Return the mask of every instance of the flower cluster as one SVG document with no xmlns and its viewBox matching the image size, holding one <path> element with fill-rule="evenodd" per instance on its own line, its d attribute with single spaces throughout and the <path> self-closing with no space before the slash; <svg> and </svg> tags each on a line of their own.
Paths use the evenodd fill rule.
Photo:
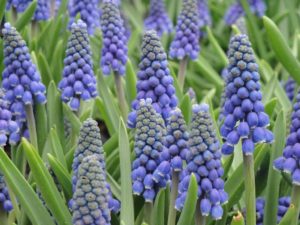
<svg viewBox="0 0 300 225">
<path fill-rule="evenodd" d="M 105 163 L 104 152 L 101 139 L 100 130 L 98 126 L 97 122 L 92 119 L 87 119 L 83 124 L 81 128 L 78 143 L 77 148 L 74 154 L 74 158 L 72 166 L 73 172 L 72 182 L 73 186 L 73 191 L 75 191 L 75 188 L 78 181 L 79 176 L 78 174 L 79 168 L 83 161 L 85 157 L 92 155 L 96 155 L 102 170 L 105 172 Z M 106 186 L 109 191 L 108 194 L 109 198 L 108 201 L 110 210 L 114 212 L 118 212 L 120 207 L 119 202 L 113 198 L 111 193 L 109 184 L 107 182 Z M 73 205 L 73 201 L 71 201 L 71 206 Z"/>
<path fill-rule="evenodd" d="M 177 98 L 175 94 L 175 89 L 173 85 L 173 79 L 168 68 L 167 56 L 157 35 L 155 31 L 151 30 L 146 32 L 143 37 L 141 61 L 139 65 L 138 80 L 136 87 L 138 92 L 137 97 L 132 103 L 133 112 L 130 113 L 128 119 L 128 126 L 132 128 L 135 127 L 135 123 L 137 115 L 136 110 L 138 108 L 139 102 L 142 99 L 151 98 L 153 106 L 158 113 L 161 114 L 165 121 L 166 121 L 169 116 L 170 111 L 177 106 Z"/>
<path fill-rule="evenodd" d="M 258 72 L 258 66 L 255 61 L 254 54 L 247 36 L 243 34 L 241 35 L 236 35 L 231 39 L 228 54 L 229 61 L 228 72 L 225 91 L 226 99 L 224 105 L 224 114 L 225 118 L 224 123 L 221 128 L 221 134 L 225 141 L 224 145 L 222 147 L 222 152 L 225 154 L 231 154 L 233 151 L 235 146 L 241 138 L 242 144 L 242 149 L 244 154 L 249 155 L 253 153 L 255 146 L 255 144 L 264 142 L 269 143 L 273 141 L 273 133 L 266 128 L 269 124 L 269 116 L 264 111 L 264 106 L 261 101 L 262 97 L 260 89 L 260 76 Z"/>
<path fill-rule="evenodd" d="M 178 18 L 176 28 L 176 32 L 175 37 L 171 44 L 169 53 L 171 58 L 182 60 L 186 57 L 188 57 L 193 60 L 197 59 L 200 49 L 199 45 L 200 29 L 199 31 L 200 20 L 198 12 L 196 0 L 184 0 L 183 3 L 182 10 Z"/>
<path fill-rule="evenodd" d="M 33 15 L 33 20 L 38 21 L 44 20 L 48 20 L 50 16 L 50 1 L 48 0 L 38 0 L 37 3 L 37 5 L 34 16 Z"/>
<path fill-rule="evenodd" d="M 94 34 L 95 29 L 99 27 L 100 27 L 100 17 L 99 0 L 73 0 L 69 2 L 70 25 L 71 25 L 75 22 L 75 18 L 78 13 L 80 14 L 80 18 L 87 24 L 87 28 L 88 32 L 90 35 Z"/>
<path fill-rule="evenodd" d="M 277 225 L 279 223 L 287 211 L 290 205 L 290 197 L 280 197 L 278 201 L 277 221 Z M 256 201 L 256 219 L 257 217 L 256 225 L 263 225 L 264 215 L 265 206 L 265 202 L 264 198 L 257 198 Z"/>
<path fill-rule="evenodd" d="M 68 103 L 73 111 L 77 111 L 80 106 L 80 100 L 86 101 L 97 96 L 96 81 L 93 70 L 93 66 L 91 56 L 91 52 L 89 42 L 89 38 L 87 32 L 87 27 L 85 23 L 81 20 L 77 22 L 72 24 L 71 29 L 72 34 L 69 39 L 66 54 L 64 61 L 64 65 L 63 78 L 60 82 L 58 87 L 62 92 L 61 98 L 64 102 Z"/>
<path fill-rule="evenodd" d="M 14 144 L 18 141 L 19 137 L 19 128 L 18 124 L 14 121 L 12 119 L 12 114 L 9 108 L 8 102 L 4 99 L 4 90 L 0 88 L 0 146 L 2 146 L 6 145 L 8 137 L 9 139 L 10 144 Z"/>
<path fill-rule="evenodd" d="M 6 9 L 9 10 L 11 6 L 15 8 L 17 12 L 21 13 L 25 11 L 28 6 L 32 1 L 33 0 L 8 0 L 7 3 Z"/>
<path fill-rule="evenodd" d="M 284 88 L 287 95 L 291 102 L 292 100 L 293 102 L 294 97 L 296 93 L 295 93 L 297 86 L 297 84 L 293 78 L 289 77 L 285 84 L 284 83 Z"/>
<path fill-rule="evenodd" d="M 126 70 L 127 54 L 128 48 L 127 50 L 127 45 L 128 37 L 126 36 L 126 32 L 123 20 L 120 13 L 119 8 L 116 2 L 112 0 L 104 0 L 102 8 L 101 22 L 101 26 L 103 37 L 103 45 L 102 50 L 101 65 L 103 74 L 108 75 L 113 71 L 120 75 L 124 75 Z"/>
<path fill-rule="evenodd" d="M 7 212 L 11 211 L 13 208 L 13 206 L 9 196 L 9 194 L 7 186 L 5 182 L 4 176 L 1 172 L 0 175 L 0 201 L 4 210 Z"/>
<path fill-rule="evenodd" d="M 84 224 L 88 225 L 98 224 L 109 225 L 111 219 L 109 205 L 109 194 L 108 196 L 109 191 L 106 185 L 106 179 L 105 172 L 99 160 L 98 155 L 91 155 L 84 158 L 79 168 L 78 173 L 78 179 L 73 197 L 74 204 L 72 205 L 73 215 L 73 221 L 72 221 L 74 225 L 80 225 Z"/>
<path fill-rule="evenodd" d="M 133 192 L 137 195 L 143 195 L 146 202 L 153 202 L 154 199 L 160 187 L 165 187 L 170 178 L 170 164 L 165 160 L 169 158 L 168 151 L 164 146 L 164 142 L 166 133 L 163 120 L 161 116 L 157 114 L 152 105 L 151 99 L 142 99 L 139 103 L 139 107 L 137 111 L 137 118 L 135 139 L 134 152 L 135 150 L 136 158 L 132 165 Z M 162 163 L 163 160 L 166 163 Z"/>
<path fill-rule="evenodd" d="M 290 133 L 288 137 L 286 142 L 286 146 L 283 151 L 283 156 L 280 157 L 275 160 L 273 164 L 274 168 L 280 171 L 282 171 L 292 175 L 292 181 L 294 185 L 296 185 L 300 186 L 300 169 L 299 165 L 300 153 L 300 102 L 300 93 L 298 93 L 296 97 L 296 101 L 293 107 L 294 110 L 292 114 L 290 129 Z"/>
<path fill-rule="evenodd" d="M 210 26 L 212 22 L 211 21 L 211 17 L 210 12 L 208 6 L 207 0 L 197 0 L 197 3 L 199 15 L 200 20 L 199 21 L 199 26 L 200 28 L 206 26 Z"/>
<path fill-rule="evenodd" d="M 207 104 L 202 104 L 200 105 L 193 105 L 193 113 L 190 133 L 189 142 L 189 151 L 186 157 L 187 165 L 180 178 L 179 191 L 178 197 L 176 201 L 176 209 L 181 210 L 183 207 L 185 201 L 191 173 L 195 174 L 198 184 L 198 196 L 200 199 L 200 209 L 203 216 L 211 215 L 214 220 L 222 218 L 223 210 L 221 205 L 226 203 L 228 199 L 228 195 L 224 190 L 224 182 L 221 178 L 224 172 L 221 162 L 221 153 L 219 143 L 216 136 L 212 120 L 209 114 L 209 108 Z"/>
<path fill-rule="evenodd" d="M 173 28 L 172 22 L 171 21 L 167 13 L 165 8 L 164 1 L 162 0 L 151 0 L 150 3 L 150 11 L 148 17 L 145 19 L 144 24 L 146 30 L 155 30 L 159 36 L 162 36 L 164 32 L 168 33 L 171 33 Z"/>
<path fill-rule="evenodd" d="M 240 17 L 244 16 L 245 13 L 243 7 L 240 2 L 241 1 L 236 1 L 238 2 L 233 3 L 228 9 L 224 17 L 226 24 L 231 25 L 235 23 Z M 266 6 L 263 0 L 248 0 L 248 3 L 253 14 L 254 14 L 259 17 L 261 17 L 265 14 L 266 8 Z"/>
<path fill-rule="evenodd" d="M 32 61 L 29 52 L 29 50 L 25 42 L 15 28 L 8 23 L 6 23 L 3 30 L 4 46 L 4 62 L 5 68 L 2 75 L 3 79 L 2 83 L 2 87 L 5 91 L 5 95 L 4 99 L 9 103 L 9 109 L 13 116 L 13 120 L 17 122 L 21 131 L 26 136 L 26 120 L 25 105 L 34 105 L 34 103 L 39 103 L 43 104 L 46 103 L 45 91 L 47 91 L 41 81 L 40 75 Z M 14 142 L 17 142 L 20 137 L 14 137 Z"/>
</svg>

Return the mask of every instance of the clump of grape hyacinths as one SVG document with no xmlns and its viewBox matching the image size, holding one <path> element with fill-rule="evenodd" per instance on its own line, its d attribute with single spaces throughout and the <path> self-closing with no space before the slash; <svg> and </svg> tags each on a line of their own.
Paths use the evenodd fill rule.
<svg viewBox="0 0 300 225">
<path fill-rule="evenodd" d="M 162 36 L 165 33 L 171 33 L 173 28 L 172 22 L 171 21 L 166 11 L 165 7 L 164 0 L 151 0 L 150 3 L 150 11 L 148 17 L 145 19 L 144 24 L 146 30 L 154 30 L 157 32 L 158 36 Z"/>
<path fill-rule="evenodd" d="M 287 211 L 290 206 L 290 197 L 282 197 L 278 199 L 278 203 L 277 218 L 277 224 L 279 223 Z M 265 199 L 260 197 L 256 199 L 256 216 L 257 218 L 256 225 L 263 225 L 264 216 L 265 204 Z"/>
<path fill-rule="evenodd" d="M 88 34 L 93 35 L 95 31 L 96 28 L 100 27 L 100 15 L 99 0 L 73 0 L 69 2 L 70 26 L 71 25 L 75 22 L 75 18 L 77 14 L 80 14 L 80 19 L 84 21 L 87 25 L 87 28 Z"/>
<path fill-rule="evenodd" d="M 4 176 L 1 172 L 0 174 L 0 203 L 2 206 L 4 210 L 4 211 L 9 212 L 13 209 L 13 206 L 11 201 L 10 198 L 7 186 L 5 181 Z"/>
<path fill-rule="evenodd" d="M 18 124 L 14 121 L 12 120 L 13 116 L 10 110 L 9 111 L 9 106 L 8 102 L 4 99 L 4 90 L 0 88 L 0 146 L 5 146 L 6 144 L 8 139 L 9 139 L 9 143 L 14 145 L 18 141 L 19 135 L 19 128 Z"/>
<path fill-rule="evenodd" d="M 199 44 L 200 30 L 199 32 L 200 20 L 196 0 L 183 0 L 182 7 L 183 7 L 177 21 L 175 37 L 171 44 L 169 53 L 171 58 L 174 59 L 182 60 L 186 57 L 193 60 L 197 59 L 200 49 Z"/>
<path fill-rule="evenodd" d="M 67 48 L 66 52 L 66 56 L 64 60 L 64 65 L 63 78 L 60 82 L 58 86 L 62 93 L 61 98 L 64 102 L 68 103 L 70 107 L 73 111 L 78 111 L 80 106 L 80 100 L 86 101 L 96 97 L 97 95 L 96 83 L 96 79 L 94 75 L 88 34 L 87 33 L 87 26 L 82 20 L 78 20 L 78 22 L 72 24 L 71 29 L 72 34 L 69 39 Z"/>
<path fill-rule="evenodd" d="M 106 176 L 100 161 L 99 162 L 98 155 L 91 155 L 84 158 L 79 168 L 78 173 L 78 179 L 73 197 L 74 202 L 72 206 L 73 214 L 73 219 L 72 221 L 74 225 L 78 225 L 87 224 L 91 225 L 98 224 L 109 225 L 111 219 L 109 205 L 109 191 L 106 185 Z"/>
<path fill-rule="evenodd" d="M 137 95 L 136 99 L 132 103 L 132 111 L 128 117 L 128 127 L 135 127 L 137 114 L 136 110 L 139 106 L 139 100 L 144 99 L 151 98 L 154 109 L 161 115 L 166 122 L 169 115 L 170 111 L 177 106 L 177 98 L 175 94 L 175 89 L 173 85 L 173 79 L 168 68 L 167 56 L 157 35 L 155 31 L 152 30 L 145 32 L 143 39 L 142 46 L 142 54 L 141 59 L 139 65 L 138 79 L 136 87 L 137 87 Z"/>
<path fill-rule="evenodd" d="M 75 191 L 76 184 L 78 180 L 79 175 L 78 174 L 79 168 L 83 161 L 85 157 L 92 155 L 96 155 L 101 166 L 101 168 L 104 172 L 106 171 L 105 167 L 105 163 L 104 152 L 101 139 L 100 130 L 96 121 L 92 119 L 87 119 L 83 124 L 80 131 L 77 148 L 74 154 L 74 158 L 72 166 L 73 172 L 72 182 L 73 186 L 73 191 Z M 120 205 L 118 201 L 113 198 L 111 193 L 109 184 L 107 182 L 106 186 L 109 191 L 108 195 L 110 196 L 108 201 L 109 205 L 109 209 L 116 213 L 120 210 Z M 72 206 L 74 201 L 71 201 L 70 204 Z"/>
<path fill-rule="evenodd" d="M 6 9 L 8 10 L 11 8 L 9 7 L 14 7 L 18 13 L 21 13 L 25 11 L 28 6 L 32 1 L 33 0 L 8 0 L 7 3 Z"/>
<path fill-rule="evenodd" d="M 109 75 L 113 71 L 119 75 L 124 75 L 126 70 L 127 54 L 127 43 L 128 39 L 126 36 L 126 32 L 123 19 L 121 17 L 120 12 L 118 6 L 116 2 L 112 0 L 104 0 L 102 8 L 101 23 L 101 27 L 103 35 L 103 45 L 102 50 L 101 67 L 104 75 Z"/>
<path fill-rule="evenodd" d="M 210 216 L 215 220 L 220 220 L 223 214 L 222 204 L 226 203 L 228 199 L 228 195 L 224 190 L 224 182 L 221 177 L 223 176 L 224 171 L 221 162 L 221 154 L 219 142 L 218 142 L 212 120 L 209 114 L 209 106 L 206 104 L 197 105 L 193 105 L 193 113 L 189 141 L 189 151 L 186 156 L 187 166 L 181 175 L 179 187 L 179 194 L 176 203 L 176 209 L 180 210 L 183 208 L 187 193 L 190 177 L 192 173 L 195 175 L 198 183 L 198 196 L 199 200 L 197 204 L 200 204 L 200 209 L 202 216 Z"/>
<path fill-rule="evenodd" d="M 158 193 L 159 189 L 165 187 L 170 178 L 170 165 L 167 161 L 162 162 L 163 160 L 168 158 L 168 150 L 164 147 L 164 143 L 166 132 L 163 119 L 155 110 L 152 106 L 151 99 L 142 99 L 139 103 L 139 107 L 137 110 L 137 117 L 135 139 L 134 149 L 136 157 L 132 164 L 132 171 L 133 193 L 136 195 L 142 195 L 146 202 L 153 202 L 157 193 Z M 155 174 L 155 169 L 158 172 Z"/>
<path fill-rule="evenodd" d="M 2 87 L 5 91 L 5 95 L 4 99 L 8 102 L 10 110 L 13 116 L 12 120 L 17 122 L 19 126 L 21 134 L 27 136 L 26 114 L 25 109 L 28 108 L 33 107 L 35 103 L 45 104 L 46 102 L 45 92 L 46 90 L 41 81 L 40 75 L 32 61 L 30 55 L 29 50 L 25 42 L 15 28 L 8 23 L 6 23 L 3 30 L 4 46 L 4 62 L 5 68 L 2 75 L 3 79 L 2 83 Z M 20 135 L 14 135 L 13 140 L 16 143 L 20 139 Z"/>
<path fill-rule="evenodd" d="M 33 20 L 38 21 L 48 20 L 50 17 L 50 1 L 48 0 L 38 0 L 37 3 L 37 5 L 34 16 L 33 15 Z"/>
<path fill-rule="evenodd" d="M 293 101 L 294 99 L 294 97 L 296 93 L 295 93 L 297 86 L 297 85 L 294 79 L 290 77 L 289 77 L 285 84 L 284 83 L 284 88 L 287 95 L 290 101 Z"/>
<path fill-rule="evenodd" d="M 198 12 L 200 20 L 199 21 L 199 27 L 201 28 L 205 26 L 210 26 L 212 24 L 211 19 L 211 17 L 209 9 L 207 0 L 197 0 Z"/>
<path fill-rule="evenodd" d="M 225 118 L 224 123 L 221 128 L 221 134 L 225 141 L 222 147 L 222 152 L 227 155 L 232 154 L 235 145 L 241 140 L 242 142 L 242 150 L 245 155 L 252 155 L 256 144 L 264 142 L 269 143 L 273 141 L 273 133 L 266 128 L 269 126 L 269 116 L 264 111 L 264 106 L 261 101 L 262 99 L 262 95 L 260 89 L 260 76 L 258 72 L 258 66 L 255 61 L 254 54 L 247 36 L 245 35 L 236 35 L 231 39 L 228 54 L 229 61 L 228 74 L 226 81 L 225 96 L 225 100 L 223 112 Z"/>
<path fill-rule="evenodd" d="M 245 15 L 245 13 L 242 5 L 239 0 L 238 1 L 232 4 L 228 9 L 224 17 L 224 20 L 227 25 L 231 25 L 235 23 L 241 17 Z M 261 17 L 264 16 L 266 10 L 266 6 L 263 0 L 248 0 L 248 3 L 250 7 L 252 13 L 256 15 L 257 17 Z"/>
</svg>

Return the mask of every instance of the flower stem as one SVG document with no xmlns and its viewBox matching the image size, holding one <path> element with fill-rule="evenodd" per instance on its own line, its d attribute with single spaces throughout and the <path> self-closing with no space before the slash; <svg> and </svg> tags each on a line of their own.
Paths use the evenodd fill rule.
<svg viewBox="0 0 300 225">
<path fill-rule="evenodd" d="M 244 167 L 244 171 L 245 183 L 244 181 L 245 188 L 245 192 L 246 212 L 246 224 L 249 225 L 256 225 L 256 206 L 255 201 L 256 203 L 255 196 L 256 198 L 255 189 L 255 181 L 254 166 L 253 155 L 247 155 L 243 154 Z"/>
<path fill-rule="evenodd" d="M 180 61 L 179 69 L 178 78 L 178 82 L 180 90 L 183 91 L 183 90 L 185 79 L 186 70 L 187 66 L 188 60 L 186 57 Z"/>
<path fill-rule="evenodd" d="M 150 202 L 146 202 L 144 206 L 144 222 L 148 224 L 149 225 L 153 224 L 152 223 L 152 214 L 153 204 Z"/>
<path fill-rule="evenodd" d="M 14 25 L 17 21 L 18 17 L 18 15 L 17 11 L 15 7 L 12 7 L 12 18 Z"/>
<path fill-rule="evenodd" d="M 195 225 L 205 225 L 206 223 L 206 216 L 204 216 L 201 214 L 200 205 L 200 199 L 198 199 L 196 208 L 195 217 Z"/>
<path fill-rule="evenodd" d="M 51 0 L 51 9 L 50 13 L 51 11 L 51 16 L 52 18 L 55 17 L 55 10 L 56 4 L 56 0 Z"/>
<path fill-rule="evenodd" d="M 33 20 L 32 19 L 31 26 L 31 33 L 32 41 L 34 39 L 38 32 L 38 25 L 37 21 Z"/>
<path fill-rule="evenodd" d="M 126 101 L 125 94 L 122 83 L 122 78 L 119 74 L 115 73 L 114 74 L 114 78 L 116 87 L 116 91 L 118 100 L 119 103 L 122 116 L 125 121 L 127 120 L 127 111 L 128 113 L 127 105 Z"/>
<path fill-rule="evenodd" d="M 27 122 L 28 127 L 30 136 L 30 141 L 33 146 L 38 150 L 36 127 L 35 119 L 33 111 L 33 108 L 31 104 L 30 105 L 26 105 L 25 107 Z"/>
<path fill-rule="evenodd" d="M 296 213 L 294 214 L 294 218 L 292 219 L 292 223 L 290 224 L 295 225 L 299 224 L 298 223 L 299 214 L 300 210 L 300 186 L 294 185 L 293 186 L 291 200 L 291 205 L 292 203 L 295 207 Z"/>
<path fill-rule="evenodd" d="M 175 225 L 176 219 L 176 214 L 175 203 L 177 196 L 178 192 L 179 174 L 178 172 L 174 171 L 172 173 L 172 182 L 171 193 L 169 209 L 168 218 L 168 225 Z"/>
</svg>

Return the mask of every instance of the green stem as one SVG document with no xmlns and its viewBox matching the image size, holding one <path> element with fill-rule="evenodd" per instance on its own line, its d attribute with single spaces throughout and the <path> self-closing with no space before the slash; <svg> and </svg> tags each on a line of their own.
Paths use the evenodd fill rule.
<svg viewBox="0 0 300 225">
<path fill-rule="evenodd" d="M 195 217 L 195 225 L 205 225 L 206 223 L 206 216 L 204 216 L 201 214 L 200 205 L 200 199 L 198 199 L 196 208 Z"/>
<path fill-rule="evenodd" d="M 18 15 L 17 11 L 15 7 L 12 7 L 12 18 L 14 25 L 17 21 L 18 17 Z"/>
<path fill-rule="evenodd" d="M 244 183 L 245 187 L 245 193 L 246 213 L 246 224 L 249 225 L 256 225 L 256 206 L 255 201 L 256 203 L 255 195 L 256 197 L 255 190 L 255 181 L 254 166 L 253 155 L 247 155 L 243 154 L 244 175 L 245 181 Z"/>
<path fill-rule="evenodd" d="M 172 183 L 171 192 L 170 201 L 168 217 L 168 225 L 175 225 L 176 219 L 176 210 L 174 206 L 175 206 L 175 202 L 177 197 L 178 192 L 179 174 L 178 172 L 174 171 L 172 173 Z"/>
<path fill-rule="evenodd" d="M 38 25 L 37 21 L 33 20 L 32 19 L 31 26 L 31 35 L 32 41 L 34 39 L 38 32 Z"/>
<path fill-rule="evenodd" d="M 30 105 L 26 105 L 25 107 L 27 122 L 28 127 L 30 136 L 30 141 L 33 146 L 38 150 L 38 144 L 37 139 L 36 126 L 35 119 L 33 111 L 33 107 L 30 103 Z"/>
<path fill-rule="evenodd" d="M 118 100 L 119 103 L 122 116 L 125 121 L 127 120 L 127 114 L 128 110 L 126 101 L 125 94 L 122 83 L 122 78 L 119 74 L 115 73 L 114 74 L 114 78 L 116 87 L 116 91 Z"/>
<path fill-rule="evenodd" d="M 1 205 L 0 210 L 0 220 L 2 225 L 9 225 L 8 222 L 8 218 L 7 214 L 3 209 Z"/>
<path fill-rule="evenodd" d="M 293 204 L 295 208 L 296 212 L 294 215 L 294 219 L 293 217 L 292 221 L 291 225 L 297 225 L 298 223 L 299 214 L 300 210 L 300 186 L 294 185 L 293 186 L 291 200 L 291 204 Z"/>
<path fill-rule="evenodd" d="M 153 203 L 149 202 L 146 202 L 144 206 L 144 222 L 148 224 L 148 225 L 152 225 L 152 217 Z"/>
<path fill-rule="evenodd" d="M 51 17 L 54 17 L 55 15 L 55 14 L 56 0 L 51 0 L 51 12 L 50 10 L 51 14 Z"/>
<path fill-rule="evenodd" d="M 188 60 L 186 57 L 180 61 L 178 76 L 178 82 L 180 90 L 183 91 L 183 90 L 185 79 L 186 70 L 187 66 Z"/>
</svg>

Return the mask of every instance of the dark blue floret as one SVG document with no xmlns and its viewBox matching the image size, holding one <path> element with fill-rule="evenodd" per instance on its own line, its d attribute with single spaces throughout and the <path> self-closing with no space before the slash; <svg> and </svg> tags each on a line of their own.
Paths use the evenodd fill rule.
<svg viewBox="0 0 300 225">
<path fill-rule="evenodd" d="M 37 103 L 43 104 L 46 103 L 45 91 L 47 91 L 41 81 L 40 75 L 32 61 L 27 47 L 25 42 L 15 28 L 8 23 L 6 23 L 3 30 L 4 48 L 4 62 L 5 68 L 2 74 L 3 79 L 2 84 L 5 94 L 4 98 L 7 102 L 12 115 L 12 120 L 17 122 L 20 129 L 20 134 L 14 133 L 14 135 L 10 137 L 10 143 L 16 143 L 20 140 L 20 135 L 27 136 L 27 129 L 25 109 L 25 105 L 33 105 Z"/>
<path fill-rule="evenodd" d="M 224 123 L 221 128 L 221 134 L 225 141 L 221 151 L 225 154 L 232 154 L 234 147 L 241 139 L 242 143 L 242 149 L 245 155 L 253 154 L 254 149 L 256 144 L 264 142 L 269 143 L 273 142 L 273 133 L 266 128 L 269 124 L 269 117 L 264 111 L 264 107 L 261 101 L 262 99 L 262 95 L 260 89 L 258 66 L 255 61 L 253 51 L 250 43 L 246 35 L 238 35 L 231 38 L 228 54 L 229 61 L 228 72 L 229 72 L 226 78 L 225 99 L 222 112 L 224 117 Z"/>
<path fill-rule="evenodd" d="M 200 20 L 196 0 L 184 0 L 182 6 L 182 10 L 178 18 L 175 37 L 171 44 L 169 53 L 171 58 L 177 59 L 181 60 L 187 57 L 193 60 L 197 59 L 200 49 L 199 45 L 200 29 Z"/>
<path fill-rule="evenodd" d="M 287 173 L 291 175 L 293 184 L 299 186 L 300 186 L 300 168 L 299 164 L 300 156 L 300 93 L 298 93 L 296 97 L 296 101 L 293 107 L 293 111 L 291 121 L 290 129 L 290 133 L 286 141 L 286 145 L 283 151 L 283 155 L 275 160 L 273 163 L 274 168 L 282 172 L 283 172 Z"/>
<path fill-rule="evenodd" d="M 172 32 L 173 26 L 171 21 L 166 11 L 165 7 L 164 0 L 151 0 L 150 3 L 150 11 L 148 17 L 145 19 L 144 24 L 146 30 L 155 30 L 160 37 L 164 34 L 162 33 L 168 33 Z"/>
<path fill-rule="evenodd" d="M 87 28 L 88 32 L 90 35 L 94 34 L 95 29 L 100 27 L 100 15 L 99 0 L 72 0 L 69 2 L 70 26 L 75 22 L 75 18 L 77 14 L 80 14 L 80 18 L 87 24 Z"/>
<path fill-rule="evenodd" d="M 127 56 L 127 50 L 128 52 L 127 46 L 128 36 L 127 38 L 124 22 L 121 16 L 118 5 L 115 1 L 111 0 L 104 0 L 102 8 L 101 22 L 101 26 L 103 37 L 102 55 L 101 62 L 101 66 L 103 74 L 108 75 L 113 71 L 120 75 L 124 75 L 126 70 Z"/>
<path fill-rule="evenodd" d="M 68 103 L 73 111 L 78 111 L 80 104 L 80 100 L 86 101 L 96 97 L 97 95 L 96 85 L 96 81 L 93 70 L 93 66 L 91 56 L 91 52 L 89 42 L 89 37 L 88 37 L 86 24 L 81 20 L 76 23 L 72 24 L 71 29 L 72 34 L 69 39 L 66 54 L 64 61 L 64 65 L 63 78 L 60 82 L 58 87 L 61 91 L 61 98 L 64 102 Z"/>
<path fill-rule="evenodd" d="M 101 166 L 103 171 L 105 172 L 105 163 L 104 152 L 101 139 L 100 130 L 98 126 L 97 122 L 91 119 L 87 119 L 83 124 L 81 128 L 78 143 L 77 148 L 75 152 L 72 166 L 73 172 L 72 182 L 73 186 L 73 191 L 75 191 L 76 184 L 78 180 L 78 171 L 81 164 L 84 158 L 91 155 L 97 155 L 98 160 Z M 116 213 L 120 210 L 120 205 L 118 201 L 113 198 L 111 193 L 109 184 L 107 182 L 106 186 L 109 191 L 108 195 L 109 197 L 108 201 L 109 205 L 109 209 Z"/>
<path fill-rule="evenodd" d="M 50 1 L 48 0 L 38 0 L 37 3 L 37 5 L 34 16 L 33 15 L 33 20 L 38 21 L 44 20 L 48 20 L 50 16 Z"/>
<path fill-rule="evenodd" d="M 176 209 L 180 210 L 183 208 L 189 184 L 190 176 L 193 172 L 195 174 L 198 184 L 198 196 L 200 199 L 200 208 L 202 216 L 207 216 L 211 215 L 214 220 L 222 219 L 221 218 L 223 214 L 223 210 L 221 205 L 226 203 L 228 199 L 227 193 L 224 190 L 224 182 L 221 177 L 223 176 L 224 171 L 221 162 L 221 157 L 220 146 L 214 129 L 212 120 L 209 114 L 209 107 L 206 104 L 194 105 L 189 141 L 189 151 L 186 155 L 187 167 L 181 174 L 178 195 L 176 202 Z"/>
<path fill-rule="evenodd" d="M 284 86 L 285 91 L 287 95 L 291 102 L 292 100 L 293 102 L 294 97 L 296 93 L 295 92 L 297 88 L 297 85 L 294 79 L 290 77 L 289 77 Z"/>
<path fill-rule="evenodd" d="M 236 23 L 239 18 L 245 15 L 244 9 L 243 8 L 239 0 L 238 1 L 232 4 L 228 9 L 224 17 L 225 23 L 229 25 Z M 264 16 L 266 10 L 266 6 L 263 0 L 248 0 L 248 3 L 253 14 L 254 14 L 258 17 L 260 17 Z"/>
<path fill-rule="evenodd" d="M 153 202 L 155 197 L 159 190 L 159 188 L 164 188 L 170 179 L 170 165 L 165 157 L 168 155 L 168 149 L 164 147 L 166 131 L 164 126 L 164 122 L 161 116 L 157 114 L 152 105 L 151 99 L 142 99 L 139 103 L 139 107 L 137 110 L 136 129 L 134 149 L 136 157 L 132 164 L 132 171 L 133 191 L 134 195 L 142 195 L 146 202 Z"/>
<path fill-rule="evenodd" d="M 0 203 L 2 206 L 4 210 L 4 211 L 9 212 L 13 209 L 13 206 L 9 196 L 9 193 L 8 188 L 5 182 L 4 176 L 1 172 L 0 174 Z"/>
<path fill-rule="evenodd" d="M 13 7 L 17 10 L 16 11 L 20 13 L 25 11 L 28 6 L 32 1 L 33 0 L 8 0 L 7 3 L 6 9 L 8 10 L 11 8 L 9 7 Z"/>
<path fill-rule="evenodd" d="M 73 195 L 73 206 L 72 204 L 73 217 L 72 221 L 74 225 L 93 225 L 97 224 L 110 225 L 111 215 L 110 217 L 109 198 L 109 191 L 106 185 L 106 176 L 100 161 L 99 160 L 98 155 L 91 155 L 84 158 L 79 168 L 78 173 L 78 179 L 76 183 L 75 191 Z"/>
<path fill-rule="evenodd" d="M 153 31 L 148 31 L 144 34 L 142 46 L 142 53 L 141 60 L 139 65 L 138 80 L 136 87 L 137 87 L 137 95 L 136 100 L 132 101 L 132 106 L 133 112 L 130 113 L 128 117 L 128 126 L 132 128 L 135 127 L 136 119 L 137 115 L 136 111 L 138 107 L 140 100 L 148 98 L 152 99 L 152 103 L 155 110 L 160 114 L 162 114 L 163 119 L 166 121 L 169 116 L 170 111 L 177 106 L 177 98 L 175 94 L 175 89 L 173 85 L 173 79 L 168 68 L 167 56 L 155 31 L 151 30 Z"/>
</svg>

